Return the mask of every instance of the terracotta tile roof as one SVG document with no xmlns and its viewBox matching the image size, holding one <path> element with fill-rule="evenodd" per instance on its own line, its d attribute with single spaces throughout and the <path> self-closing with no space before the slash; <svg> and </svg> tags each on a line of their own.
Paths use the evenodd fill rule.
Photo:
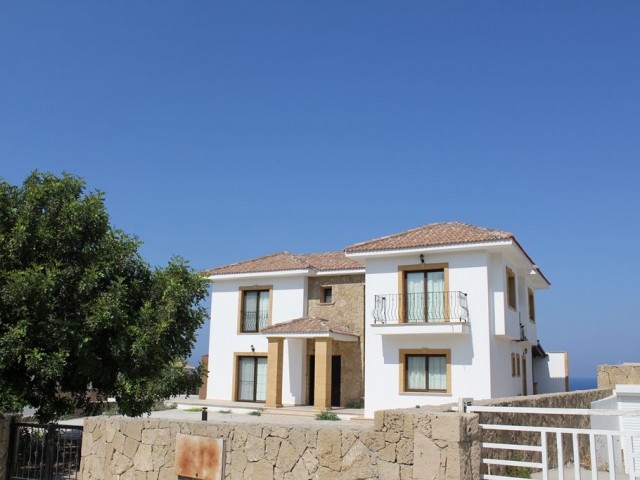
<svg viewBox="0 0 640 480">
<path fill-rule="evenodd" d="M 273 272 L 292 270 L 301 270 L 314 269 L 320 271 L 343 270 L 352 270 L 365 268 L 362 264 L 355 260 L 347 258 L 343 252 L 332 252 L 309 254 L 294 254 L 284 251 L 237 263 L 205 270 L 204 275 L 216 275 Z"/>
<path fill-rule="evenodd" d="M 299 257 L 303 258 L 314 268 L 319 271 L 343 270 L 360 269 L 364 268 L 363 264 L 355 260 L 345 256 L 344 252 L 340 251 L 341 252 L 331 252 L 308 254 L 299 255 Z"/>
<path fill-rule="evenodd" d="M 263 334 L 323 334 L 332 333 L 357 336 L 346 327 L 340 324 L 332 322 L 328 320 L 316 317 L 303 317 L 291 321 L 280 323 L 266 327 L 259 331 Z"/>
<path fill-rule="evenodd" d="M 459 222 L 447 222 L 430 224 L 402 232 L 355 244 L 348 246 L 344 252 L 349 253 L 416 248 L 432 246 L 451 245 L 493 241 L 514 239 L 513 234 L 509 232 L 481 227 Z"/>
</svg>

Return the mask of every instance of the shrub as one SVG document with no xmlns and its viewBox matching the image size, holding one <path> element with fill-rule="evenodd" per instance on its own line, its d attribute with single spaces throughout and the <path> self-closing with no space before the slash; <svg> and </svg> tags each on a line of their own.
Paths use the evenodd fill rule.
<svg viewBox="0 0 640 480">
<path fill-rule="evenodd" d="M 337 421 L 341 420 L 340 419 L 336 413 L 328 411 L 323 411 L 319 413 L 314 417 L 318 420 Z"/>
</svg>

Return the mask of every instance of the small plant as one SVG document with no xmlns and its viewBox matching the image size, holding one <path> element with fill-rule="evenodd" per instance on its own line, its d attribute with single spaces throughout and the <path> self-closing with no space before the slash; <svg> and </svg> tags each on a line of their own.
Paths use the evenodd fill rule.
<svg viewBox="0 0 640 480">
<path fill-rule="evenodd" d="M 248 413 L 248 415 L 259 416 L 263 415 L 262 414 L 261 410 L 253 410 Z"/>
<path fill-rule="evenodd" d="M 532 471 L 530 467 L 518 466 L 507 466 L 505 472 L 506 476 L 518 478 L 531 478 Z M 513 457 L 513 461 L 523 461 L 522 455 L 518 451 Z"/>
<path fill-rule="evenodd" d="M 315 416 L 316 420 L 337 421 L 341 420 L 340 419 L 336 413 L 328 411 L 322 411 Z"/>
<path fill-rule="evenodd" d="M 202 412 L 202 408 L 200 407 L 191 407 L 186 409 L 183 411 L 190 412 Z"/>
<path fill-rule="evenodd" d="M 216 413 L 225 414 L 230 414 L 233 412 L 229 409 L 225 410 L 220 410 Z"/>
</svg>

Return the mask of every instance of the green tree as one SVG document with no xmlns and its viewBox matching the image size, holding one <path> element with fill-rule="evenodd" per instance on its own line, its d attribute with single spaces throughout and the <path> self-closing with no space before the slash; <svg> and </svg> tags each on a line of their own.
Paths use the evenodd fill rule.
<svg viewBox="0 0 640 480">
<path fill-rule="evenodd" d="M 165 268 L 152 269 L 138 254 L 140 241 L 111 226 L 101 192 L 86 192 L 85 181 L 75 176 L 34 172 L 19 187 L 0 180 L 0 412 L 14 411 L 28 405 L 37 409 L 37 419 L 48 422 L 79 408 L 89 413 L 97 407 L 88 393 L 89 384 L 100 398 L 115 397 L 121 412 L 133 416 L 149 412 L 155 402 L 173 395 L 183 393 L 200 384 L 199 375 L 186 374 L 182 367 L 193 346 L 196 331 L 204 322 L 207 312 L 199 305 L 207 290 L 207 281 L 179 258 L 172 258 Z"/>
</svg>

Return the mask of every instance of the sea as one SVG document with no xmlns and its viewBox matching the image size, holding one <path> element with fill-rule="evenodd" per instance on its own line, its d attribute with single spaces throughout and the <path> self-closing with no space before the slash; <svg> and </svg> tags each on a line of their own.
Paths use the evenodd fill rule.
<svg viewBox="0 0 640 480">
<path fill-rule="evenodd" d="M 571 377 L 570 375 L 569 381 L 570 391 L 594 389 L 597 388 L 597 377 Z"/>
</svg>

